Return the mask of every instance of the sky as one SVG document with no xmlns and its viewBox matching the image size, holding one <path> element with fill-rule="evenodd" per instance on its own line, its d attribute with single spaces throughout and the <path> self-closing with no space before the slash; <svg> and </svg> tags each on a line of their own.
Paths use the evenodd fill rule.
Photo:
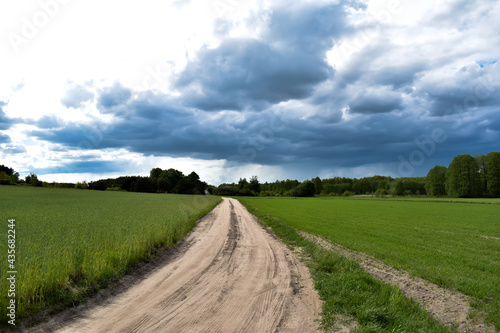
<svg viewBox="0 0 500 333">
<path fill-rule="evenodd" d="M 500 43 L 500 1 L 320 0 L 296 1 L 205 0 L 169 1 L 26 0 L 0 2 L 0 162 L 18 171 L 22 178 L 33 171 L 42 181 L 75 182 L 130 175 L 148 175 L 151 168 L 175 168 L 187 174 L 195 170 L 205 182 L 215 185 L 257 175 L 261 182 L 278 180 L 385 175 L 395 177 L 425 176 L 434 165 L 447 165 L 459 154 L 483 154 L 500 149 Z"/>
</svg>

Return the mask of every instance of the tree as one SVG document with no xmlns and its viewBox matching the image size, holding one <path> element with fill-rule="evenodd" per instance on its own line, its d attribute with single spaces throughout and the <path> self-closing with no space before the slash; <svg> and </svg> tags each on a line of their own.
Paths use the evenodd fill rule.
<svg viewBox="0 0 500 333">
<path fill-rule="evenodd" d="M 89 188 L 88 184 L 85 180 L 82 182 L 77 182 L 74 186 L 74 188 L 79 189 L 85 189 Z"/>
<path fill-rule="evenodd" d="M 252 191 L 259 193 L 260 191 L 260 184 L 257 176 L 252 176 L 250 179 L 248 188 Z"/>
<path fill-rule="evenodd" d="M 321 179 L 318 177 L 316 177 L 312 180 L 315 186 L 316 192 L 316 194 L 320 194 L 321 193 L 323 189 L 323 185 Z"/>
<path fill-rule="evenodd" d="M 479 174 L 480 182 L 481 185 L 479 191 L 480 191 L 479 195 L 484 196 L 487 194 L 487 179 L 486 158 L 487 160 L 486 155 L 482 155 L 476 154 L 474 157 L 478 166 L 478 170 Z"/>
<path fill-rule="evenodd" d="M 456 156 L 450 164 L 446 173 L 446 181 L 445 185 L 447 194 L 452 197 L 477 197 L 479 194 L 481 186 L 478 166 L 474 158 L 467 154 Z"/>
<path fill-rule="evenodd" d="M 178 184 L 180 180 L 184 178 L 184 174 L 181 171 L 171 168 L 170 169 L 162 171 L 160 176 L 159 187 L 160 185 L 162 191 L 165 191 L 171 193 L 176 193 L 178 188 Z"/>
<path fill-rule="evenodd" d="M 136 181 L 132 183 L 131 190 L 131 191 L 136 192 L 154 193 L 156 190 L 151 178 L 147 177 L 138 177 Z"/>
<path fill-rule="evenodd" d="M 306 180 L 298 185 L 298 186 L 287 192 L 286 196 L 303 197 L 310 197 L 314 196 L 316 191 L 315 186 L 313 182 L 309 180 Z"/>
<path fill-rule="evenodd" d="M 4 165 L 0 165 L 0 172 L 6 172 L 4 173 L 8 176 L 12 176 L 14 173 L 14 169 L 11 168 Z"/>
<path fill-rule="evenodd" d="M 494 197 L 500 197 L 500 152 L 491 152 L 486 155 L 486 160 L 487 182 L 487 192 L 489 196 Z"/>
<path fill-rule="evenodd" d="M 405 192 L 405 188 L 404 184 L 403 179 L 399 178 L 395 181 L 394 186 L 394 194 L 398 196 L 403 196 Z"/>
<path fill-rule="evenodd" d="M 245 179 L 247 178 L 240 178 L 238 182 L 238 187 L 240 190 L 248 187 L 248 183 L 249 184 L 247 180 Z"/>
<path fill-rule="evenodd" d="M 446 187 L 445 185 L 446 181 L 446 177 L 447 167 L 437 165 L 431 169 L 428 173 L 426 179 L 425 187 L 428 195 L 433 196 L 446 196 Z"/>
<path fill-rule="evenodd" d="M 153 178 L 159 178 L 163 170 L 160 168 L 153 168 L 150 172 L 150 177 Z"/>
<path fill-rule="evenodd" d="M 31 173 L 29 175 L 25 177 L 25 182 L 33 186 L 41 186 L 42 184 L 42 182 L 38 180 L 37 174 Z"/>
</svg>

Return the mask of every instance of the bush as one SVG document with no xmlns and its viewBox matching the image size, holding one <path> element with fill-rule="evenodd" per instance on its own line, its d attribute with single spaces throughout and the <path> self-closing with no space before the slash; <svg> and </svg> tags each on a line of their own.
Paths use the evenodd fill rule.
<svg viewBox="0 0 500 333">
<path fill-rule="evenodd" d="M 385 197 L 388 193 L 389 192 L 385 189 L 382 189 L 380 188 L 376 190 L 375 195 L 377 197 Z"/>
</svg>

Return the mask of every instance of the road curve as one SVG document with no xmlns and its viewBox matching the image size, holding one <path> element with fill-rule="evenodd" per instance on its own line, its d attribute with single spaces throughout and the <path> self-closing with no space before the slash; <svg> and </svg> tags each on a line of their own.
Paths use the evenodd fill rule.
<svg viewBox="0 0 500 333">
<path fill-rule="evenodd" d="M 225 198 L 215 209 L 201 220 L 185 241 L 191 244 L 184 254 L 154 271 L 146 278 L 119 295 L 111 298 L 106 304 L 94 307 L 78 316 L 74 321 L 55 331 L 60 332 L 234 332 L 316 332 L 319 324 L 317 320 L 321 305 L 317 294 L 314 290 L 307 270 L 287 247 L 264 230 L 237 200 Z"/>
</svg>

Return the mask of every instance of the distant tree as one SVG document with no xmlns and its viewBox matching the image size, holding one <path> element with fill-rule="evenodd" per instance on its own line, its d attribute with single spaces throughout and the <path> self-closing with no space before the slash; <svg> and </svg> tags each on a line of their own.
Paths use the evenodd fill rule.
<svg viewBox="0 0 500 333">
<path fill-rule="evenodd" d="M 97 181 L 96 181 L 89 183 L 89 188 L 94 190 L 105 191 L 107 188 L 107 182 L 104 180 L 99 180 Z"/>
<path fill-rule="evenodd" d="M 150 177 L 153 178 L 159 178 L 163 170 L 160 168 L 153 168 L 150 172 Z"/>
<path fill-rule="evenodd" d="M 316 194 L 320 194 L 321 193 L 323 189 L 323 185 L 321 179 L 318 177 L 316 177 L 312 180 L 315 186 L 315 192 Z"/>
<path fill-rule="evenodd" d="M 310 197 L 314 196 L 316 191 L 315 186 L 313 182 L 309 180 L 306 180 L 298 185 L 298 186 L 292 189 L 286 193 L 287 196 L 302 197 Z"/>
<path fill-rule="evenodd" d="M 478 166 L 474 158 L 467 154 L 456 156 L 450 164 L 446 173 L 446 191 L 449 196 L 454 197 L 477 197 L 479 194 L 481 186 Z"/>
<path fill-rule="evenodd" d="M 15 172 L 14 169 L 11 168 L 4 165 L 0 165 L 0 172 L 6 172 L 4 173 L 8 176 L 12 176 L 14 173 Z"/>
<path fill-rule="evenodd" d="M 194 171 L 192 172 L 187 176 L 190 181 L 194 183 L 196 183 L 200 181 L 200 179 L 199 175 L 195 172 Z"/>
<path fill-rule="evenodd" d="M 487 192 L 489 196 L 494 197 L 500 197 L 500 152 L 490 152 L 486 157 L 487 182 Z"/>
<path fill-rule="evenodd" d="M 184 177 L 178 181 L 176 186 L 174 190 L 175 193 L 182 194 L 195 194 L 195 185 L 188 177 Z"/>
<path fill-rule="evenodd" d="M 158 180 L 158 191 L 162 193 L 167 192 L 169 192 L 168 193 L 172 191 L 173 187 L 168 178 L 164 177 L 160 177 Z"/>
<path fill-rule="evenodd" d="M 77 182 L 74 186 L 74 188 L 79 189 L 87 189 L 88 187 L 88 185 L 86 181 L 82 181 L 84 182 Z"/>
<path fill-rule="evenodd" d="M 428 195 L 433 196 L 446 196 L 446 177 L 447 167 L 437 165 L 431 169 L 427 174 L 425 187 Z"/>
<path fill-rule="evenodd" d="M 211 195 L 218 195 L 218 188 L 212 185 L 208 185 L 207 188 L 208 193 Z"/>
<path fill-rule="evenodd" d="M 25 182 L 33 186 L 42 186 L 42 182 L 38 179 L 37 175 L 33 173 L 30 173 L 29 175 L 25 177 Z"/>
<path fill-rule="evenodd" d="M 247 178 L 240 178 L 238 182 L 238 187 L 240 190 L 248 187 L 249 184 L 247 180 L 245 179 Z"/>
<path fill-rule="evenodd" d="M 159 183 L 159 187 L 160 187 L 162 192 L 174 193 L 178 193 L 178 185 L 179 181 L 185 177 L 183 173 L 181 171 L 171 168 L 167 170 L 163 170 L 160 175 Z"/>
<path fill-rule="evenodd" d="M 258 193 L 260 192 L 260 184 L 257 176 L 252 176 L 250 179 L 248 187 L 249 189 L 250 190 L 255 192 Z"/>
<path fill-rule="evenodd" d="M 131 190 L 131 191 L 136 192 L 153 193 L 157 192 L 153 182 L 151 178 L 147 177 L 138 177 L 136 181 L 132 183 Z"/>
<path fill-rule="evenodd" d="M 18 172 L 14 172 L 11 176 L 11 180 L 17 182 L 19 179 L 19 174 Z"/>
<path fill-rule="evenodd" d="M 384 179 L 384 180 L 379 181 L 377 187 L 377 189 L 386 190 L 386 191 L 390 189 L 390 185 L 388 181 Z"/>
<path fill-rule="evenodd" d="M 486 165 L 487 155 L 483 155 L 477 154 L 474 157 L 474 158 L 478 167 L 478 170 L 480 182 L 480 187 L 478 195 L 482 196 L 486 196 L 487 192 L 487 172 Z"/>
<path fill-rule="evenodd" d="M 404 184 L 403 179 L 399 178 L 395 180 L 394 187 L 394 195 L 399 196 L 403 196 L 405 193 L 405 188 Z"/>
<path fill-rule="evenodd" d="M 4 165 L 0 165 L 0 184 L 5 185 L 15 184 L 19 182 L 19 173 L 14 171 L 15 170 Z"/>
</svg>

